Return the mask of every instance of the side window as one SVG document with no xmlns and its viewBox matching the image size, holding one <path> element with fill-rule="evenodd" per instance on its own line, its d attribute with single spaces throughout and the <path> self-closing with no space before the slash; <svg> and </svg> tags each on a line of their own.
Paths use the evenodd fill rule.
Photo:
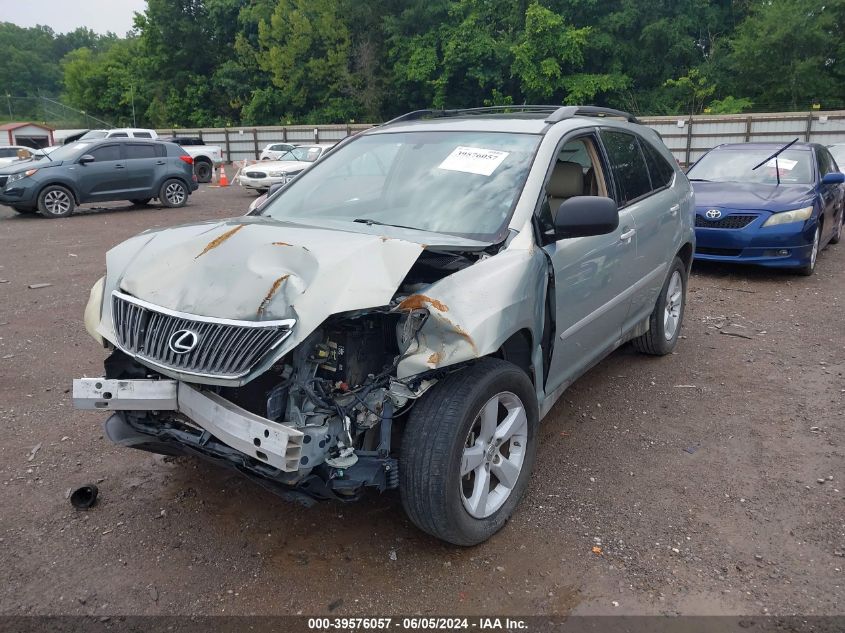
<svg viewBox="0 0 845 633">
<path fill-rule="evenodd" d="M 0 158 L 15 157 L 17 150 L 12 148 L 0 148 Z"/>
<path fill-rule="evenodd" d="M 120 150 L 120 146 L 116 144 L 112 145 L 107 145 L 99 147 L 91 151 L 90 153 L 94 158 L 96 162 L 116 161 L 121 159 Z"/>
<path fill-rule="evenodd" d="M 108 135 L 109 138 L 127 138 L 128 134 L 124 132 L 117 132 Z"/>
<path fill-rule="evenodd" d="M 152 138 L 152 135 L 148 132 L 136 132 L 132 135 L 136 138 Z"/>
<path fill-rule="evenodd" d="M 616 198 L 618 205 L 622 207 L 634 200 L 648 194 L 652 189 L 644 157 L 636 137 L 629 133 L 614 131 L 602 130 L 601 135 L 610 163 L 610 167 L 614 177 Z"/>
<path fill-rule="evenodd" d="M 650 142 L 640 139 L 640 145 L 644 153 L 653 188 L 658 189 L 670 185 L 674 174 L 674 169 L 660 153 L 657 149 L 652 146 Z"/>
<path fill-rule="evenodd" d="M 820 178 L 831 172 L 835 171 L 834 166 L 834 161 L 825 148 L 817 148 L 816 155 Z"/>
<path fill-rule="evenodd" d="M 145 159 L 154 158 L 157 156 L 156 147 L 151 144 L 129 144 L 125 145 L 126 159 Z"/>
</svg>

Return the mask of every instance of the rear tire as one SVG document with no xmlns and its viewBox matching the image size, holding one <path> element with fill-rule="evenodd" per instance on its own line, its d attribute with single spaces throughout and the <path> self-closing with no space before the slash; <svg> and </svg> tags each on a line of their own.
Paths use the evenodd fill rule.
<svg viewBox="0 0 845 633">
<path fill-rule="evenodd" d="M 673 351 L 677 343 L 683 320 L 687 285 L 687 270 L 681 258 L 676 257 L 673 261 L 668 275 L 649 320 L 649 330 L 644 334 L 632 340 L 635 349 L 644 354 L 660 356 L 669 354 Z"/>
<path fill-rule="evenodd" d="M 181 181 L 177 179 L 169 179 L 163 183 L 158 196 L 160 201 L 165 207 L 174 208 L 182 207 L 186 204 L 189 193 L 186 185 Z"/>
<path fill-rule="evenodd" d="M 197 181 L 200 183 L 207 183 L 211 182 L 213 174 L 213 169 L 212 164 L 204 160 L 194 162 L 194 171 L 197 177 Z"/>
<path fill-rule="evenodd" d="M 536 394 L 527 374 L 515 365 L 499 359 L 485 358 L 469 367 L 446 376 L 416 403 L 405 426 L 399 459 L 401 500 L 407 516 L 420 529 L 442 540 L 461 546 L 471 546 L 485 541 L 502 528 L 515 509 L 528 485 L 536 451 L 539 416 Z"/>
<path fill-rule="evenodd" d="M 46 187 L 39 193 L 38 200 L 38 212 L 45 217 L 53 219 L 68 217 L 74 212 L 76 206 L 73 194 L 69 189 L 59 185 L 51 185 Z"/>
<path fill-rule="evenodd" d="M 130 203 L 137 206 L 144 206 L 148 204 L 149 204 L 152 199 L 153 198 L 146 198 L 142 199 L 134 199 L 130 200 Z"/>
</svg>

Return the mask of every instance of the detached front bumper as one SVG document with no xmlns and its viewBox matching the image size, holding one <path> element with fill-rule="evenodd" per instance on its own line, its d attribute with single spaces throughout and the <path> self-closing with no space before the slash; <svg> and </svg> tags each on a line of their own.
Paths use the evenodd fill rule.
<svg viewBox="0 0 845 633">
<path fill-rule="evenodd" d="M 303 433 L 291 427 L 267 419 L 243 409 L 212 392 L 202 391 L 182 382 L 171 380 L 121 380 L 98 378 L 85 378 L 73 380 L 73 404 L 76 409 L 114 411 L 175 411 L 232 448 L 284 472 L 294 472 L 299 469 L 303 445 Z"/>
</svg>

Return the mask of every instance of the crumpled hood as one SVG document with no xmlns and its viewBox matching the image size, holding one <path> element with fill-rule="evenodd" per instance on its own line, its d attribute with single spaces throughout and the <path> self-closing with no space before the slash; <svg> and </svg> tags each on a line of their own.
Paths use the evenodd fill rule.
<svg viewBox="0 0 845 633">
<path fill-rule="evenodd" d="M 703 209 L 715 207 L 719 208 L 745 210 L 765 210 L 776 212 L 798 208 L 812 204 L 813 190 L 812 185 L 799 185 L 728 182 L 699 182 L 691 182 L 695 193 L 696 208 Z"/>
<path fill-rule="evenodd" d="M 141 234 L 109 252 L 109 285 L 156 305 L 191 314 L 241 320 L 268 320 L 292 318 L 305 322 L 310 332 L 331 314 L 389 304 L 402 280 L 425 246 L 419 243 L 376 235 L 286 224 L 260 217 L 246 217 L 231 220 L 182 226 Z"/>
</svg>

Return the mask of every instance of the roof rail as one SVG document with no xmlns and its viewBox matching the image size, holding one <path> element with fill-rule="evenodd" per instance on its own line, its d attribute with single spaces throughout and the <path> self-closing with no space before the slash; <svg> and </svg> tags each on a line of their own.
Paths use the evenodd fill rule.
<svg viewBox="0 0 845 633">
<path fill-rule="evenodd" d="M 620 117 L 632 123 L 639 123 L 635 116 L 627 112 L 598 106 L 574 106 L 532 105 L 524 104 L 522 105 L 509 105 L 455 109 L 423 109 L 410 112 L 394 118 L 382 124 L 384 126 L 399 122 L 417 120 L 425 118 L 443 118 L 455 116 L 516 112 L 547 114 L 546 123 L 555 123 L 574 116 Z"/>
<path fill-rule="evenodd" d="M 565 106 L 556 109 L 545 121 L 547 123 L 556 123 L 575 116 L 615 117 L 619 117 L 624 119 L 631 123 L 640 124 L 639 120 L 633 115 L 627 112 L 610 108 L 595 106 Z"/>
</svg>

